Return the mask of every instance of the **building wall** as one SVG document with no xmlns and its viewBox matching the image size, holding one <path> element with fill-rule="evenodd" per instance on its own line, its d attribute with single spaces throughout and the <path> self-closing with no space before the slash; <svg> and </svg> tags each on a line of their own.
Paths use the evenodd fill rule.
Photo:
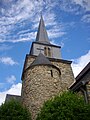
<svg viewBox="0 0 90 120">
<path fill-rule="evenodd" d="M 90 104 L 90 80 L 87 85 L 86 84 L 87 89 L 88 101 Z M 89 76 L 89 78 L 90 78 L 90 77 Z"/>
<path fill-rule="evenodd" d="M 73 72 L 71 66 L 72 65 L 68 63 L 53 61 L 55 62 L 51 61 L 52 65 L 53 64 L 60 69 L 61 73 L 61 77 L 63 85 L 63 89 L 68 89 L 73 82 L 75 81 Z"/>
<path fill-rule="evenodd" d="M 63 82 L 64 83 L 68 84 L 68 87 L 75 81 L 73 72 L 71 66 L 71 64 L 59 61 L 54 61 L 50 60 L 52 64 L 56 66 L 56 67 L 60 69 L 61 73 L 61 78 Z M 31 63 L 35 60 L 35 57 L 33 56 L 29 56 L 29 54 L 26 58 L 25 67 L 24 65 L 24 70 L 29 67 Z M 66 82 L 69 81 L 68 83 Z"/>
<path fill-rule="evenodd" d="M 22 85 L 22 101 L 24 105 L 28 107 L 32 115 L 33 120 L 35 120 L 37 114 L 42 106 L 44 102 L 45 101 L 58 94 L 63 91 L 67 90 L 69 86 L 73 83 L 74 79 L 73 73 L 71 67 L 71 65 L 67 63 L 51 61 L 53 65 L 54 65 L 58 68 L 60 69 L 61 73 L 61 75 L 58 70 L 58 69 L 55 68 L 51 66 L 46 66 L 48 65 L 44 66 L 43 65 L 41 66 L 36 66 L 32 68 L 28 68 L 24 73 L 23 76 L 22 80 L 23 78 Z M 24 71 L 28 66 L 30 66 L 30 65 L 35 58 L 33 57 L 28 56 L 26 62 Z M 53 74 L 52 76 L 51 74 L 51 69 Z"/>
</svg>

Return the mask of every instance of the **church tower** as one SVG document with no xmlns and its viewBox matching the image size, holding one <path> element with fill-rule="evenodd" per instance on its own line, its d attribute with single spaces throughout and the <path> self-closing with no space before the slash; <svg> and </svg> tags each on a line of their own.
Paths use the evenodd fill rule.
<svg viewBox="0 0 90 120">
<path fill-rule="evenodd" d="M 40 52 L 41 53 L 45 55 L 45 56 L 51 58 L 55 58 L 60 59 L 61 58 L 60 51 L 60 46 L 56 46 L 51 44 L 48 38 L 47 32 L 45 28 L 44 22 L 42 16 L 41 17 L 38 30 L 36 38 L 36 41 L 32 43 L 31 49 L 30 52 L 31 55 L 35 55 L 38 56 Z"/>
<path fill-rule="evenodd" d="M 71 61 L 63 60 L 61 57 L 60 48 L 62 47 L 51 44 L 49 40 L 42 16 L 41 17 L 37 34 L 35 42 L 32 42 L 30 53 L 26 55 L 23 71 L 22 76 L 22 92 L 21 96 L 23 105 L 25 105 L 29 110 L 31 112 L 32 120 L 35 120 L 40 109 L 43 105 L 44 102 L 53 97 L 59 93 L 64 91 L 67 90 L 70 85 L 74 82 L 74 78 L 73 73 L 71 67 Z"/>
</svg>

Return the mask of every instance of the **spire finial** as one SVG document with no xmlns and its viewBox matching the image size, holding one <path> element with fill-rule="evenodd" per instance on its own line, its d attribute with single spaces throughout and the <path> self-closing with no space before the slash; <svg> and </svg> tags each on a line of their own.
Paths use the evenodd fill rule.
<svg viewBox="0 0 90 120">
<path fill-rule="evenodd" d="M 41 18 L 43 21 L 42 11 L 41 13 Z"/>
</svg>

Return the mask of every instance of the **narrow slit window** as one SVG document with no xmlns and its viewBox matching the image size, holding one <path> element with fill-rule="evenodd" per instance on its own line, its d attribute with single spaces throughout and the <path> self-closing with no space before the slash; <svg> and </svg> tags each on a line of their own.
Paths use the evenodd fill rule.
<svg viewBox="0 0 90 120">
<path fill-rule="evenodd" d="M 51 70 L 50 69 L 51 73 L 51 77 L 53 77 L 53 71 Z"/>
<path fill-rule="evenodd" d="M 51 57 L 51 50 L 52 49 L 48 48 L 48 56 Z"/>
<path fill-rule="evenodd" d="M 48 48 L 44 47 L 44 55 L 47 56 L 47 49 Z"/>
</svg>

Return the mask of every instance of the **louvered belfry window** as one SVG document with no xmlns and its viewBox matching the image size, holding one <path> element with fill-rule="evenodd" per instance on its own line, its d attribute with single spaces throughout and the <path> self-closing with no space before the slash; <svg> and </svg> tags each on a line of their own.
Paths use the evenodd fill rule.
<svg viewBox="0 0 90 120">
<path fill-rule="evenodd" d="M 48 57 L 51 57 L 51 49 L 48 47 L 44 47 L 44 55 Z"/>
</svg>

